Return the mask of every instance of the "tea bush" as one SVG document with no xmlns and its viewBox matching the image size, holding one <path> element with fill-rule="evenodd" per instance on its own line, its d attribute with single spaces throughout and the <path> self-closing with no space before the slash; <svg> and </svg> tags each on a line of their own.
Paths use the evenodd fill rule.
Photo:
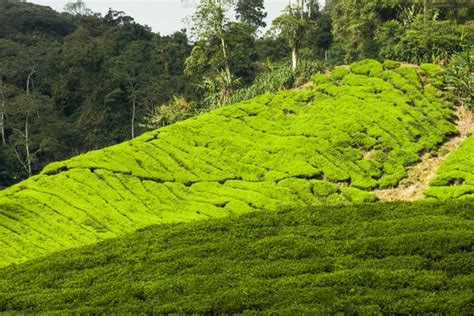
<svg viewBox="0 0 474 316">
<path fill-rule="evenodd" d="M 450 154 L 443 164 L 440 166 L 436 176 L 430 183 L 430 188 L 424 192 L 427 197 L 440 199 L 459 198 L 474 198 L 474 134 L 465 140 L 457 150 Z"/>
<path fill-rule="evenodd" d="M 153 226 L 125 236 L 85 247 L 61 252 L 0 270 L 0 313 L 91 314 L 254 314 L 432 314 L 473 315 L 474 265 L 473 247 L 474 243 L 474 200 L 437 202 L 389 203 L 292 209 L 273 212 L 261 211 L 202 222 Z"/>
</svg>

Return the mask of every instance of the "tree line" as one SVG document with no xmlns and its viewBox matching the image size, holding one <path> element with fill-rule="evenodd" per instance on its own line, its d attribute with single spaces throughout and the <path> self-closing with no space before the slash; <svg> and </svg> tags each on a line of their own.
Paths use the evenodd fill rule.
<svg viewBox="0 0 474 316">
<path fill-rule="evenodd" d="M 468 0 L 399 0 L 393 1 L 327 0 L 324 9 L 314 0 L 293 0 L 270 25 L 266 25 L 266 12 L 263 0 L 200 0 L 193 15 L 189 19 L 189 29 L 164 36 L 139 23 L 125 13 L 111 9 L 104 15 L 92 11 L 80 0 L 66 4 L 63 14 L 46 7 L 20 1 L 0 0 L 0 187 L 5 187 L 37 173 L 48 163 L 133 138 L 147 130 L 168 124 L 214 107 L 237 101 L 249 95 L 248 90 L 265 80 L 283 82 L 281 88 L 289 88 L 296 83 L 295 76 L 315 70 L 305 66 L 309 61 L 325 67 L 351 62 L 365 58 L 392 59 L 414 63 L 430 62 L 447 63 L 454 54 L 472 51 L 474 28 L 474 6 Z M 267 85 L 254 91 L 268 91 Z"/>
</svg>

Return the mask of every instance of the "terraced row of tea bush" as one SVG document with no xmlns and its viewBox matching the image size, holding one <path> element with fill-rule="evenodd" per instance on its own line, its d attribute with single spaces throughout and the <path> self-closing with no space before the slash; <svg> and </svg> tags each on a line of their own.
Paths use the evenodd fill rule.
<svg viewBox="0 0 474 316">
<path fill-rule="evenodd" d="M 448 136 L 454 133 L 451 104 L 443 99 L 443 94 L 435 87 L 439 82 L 439 69 L 432 65 L 417 67 L 392 63 L 383 64 L 370 60 L 335 69 L 331 75 L 316 75 L 314 87 L 264 95 L 148 133 L 131 141 L 48 165 L 40 175 L 0 192 L 0 265 L 19 262 L 55 251 L 92 243 L 143 227 L 149 224 L 196 220 L 262 210 L 330 204 L 375 201 L 375 196 L 368 191 L 374 188 L 395 186 L 405 174 L 405 168 L 418 160 L 420 152 L 432 150 Z"/>
<path fill-rule="evenodd" d="M 474 230 L 474 200 L 437 203 L 376 203 L 352 206 L 305 208 L 297 210 L 265 211 L 201 222 L 153 226 L 125 236 L 82 248 L 69 250 L 0 270 L 0 312 L 31 312 L 89 314 L 224 314 L 260 312 L 282 314 L 332 315 L 337 314 L 411 314 L 472 315 L 474 311 Z"/>
<path fill-rule="evenodd" d="M 430 182 L 430 188 L 424 193 L 428 197 L 440 199 L 459 198 L 474 198 L 474 134 L 465 140 L 461 145 L 459 149 L 451 153 L 443 164 L 442 164 L 437 172 L 437 176 Z"/>
</svg>

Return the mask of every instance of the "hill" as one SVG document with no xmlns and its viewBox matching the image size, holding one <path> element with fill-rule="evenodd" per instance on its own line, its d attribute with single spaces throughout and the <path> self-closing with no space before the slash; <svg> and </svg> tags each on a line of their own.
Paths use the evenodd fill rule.
<svg viewBox="0 0 474 316">
<path fill-rule="evenodd" d="M 444 163 L 440 167 L 435 178 L 431 181 L 429 190 L 428 188 L 425 193 L 428 197 L 440 199 L 459 198 L 474 198 L 474 135 L 466 139 L 462 144 L 459 149 L 450 154 Z"/>
<path fill-rule="evenodd" d="M 340 203 L 369 202 L 377 199 L 369 190 L 394 186 L 405 176 L 406 168 L 418 160 L 421 153 L 433 150 L 449 136 L 457 133 L 452 121 L 452 105 L 443 98 L 443 93 L 435 87 L 441 83 L 440 69 L 433 65 L 413 66 L 387 62 L 383 65 L 373 60 L 365 60 L 346 67 L 338 67 L 330 74 L 319 74 L 314 77 L 314 87 L 264 95 L 148 133 L 131 141 L 49 165 L 38 175 L 0 192 L 0 266 L 35 258 L 56 251 L 93 243 L 100 240 L 117 236 L 151 224 L 188 221 L 239 214 L 257 210 L 271 210 Z"/>
<path fill-rule="evenodd" d="M 125 314 L 168 313 L 229 314 L 233 313 L 322 314 L 444 314 L 469 315 L 474 312 L 474 261 L 473 250 L 474 200 L 437 202 L 383 203 L 348 206 L 305 208 L 296 210 L 264 211 L 201 222 L 153 226 L 125 236 L 78 249 L 73 249 L 0 270 L 0 312 L 44 312 L 50 314 L 87 313 L 100 314 L 121 313 Z"/>
</svg>

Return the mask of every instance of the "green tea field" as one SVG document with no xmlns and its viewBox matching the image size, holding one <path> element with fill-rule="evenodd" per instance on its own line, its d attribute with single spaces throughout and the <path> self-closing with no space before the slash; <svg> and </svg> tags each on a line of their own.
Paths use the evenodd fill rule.
<svg viewBox="0 0 474 316">
<path fill-rule="evenodd" d="M 395 186 L 405 175 L 407 166 L 416 163 L 421 153 L 433 150 L 448 137 L 456 133 L 453 121 L 452 104 L 443 98 L 443 92 L 436 88 L 440 81 L 440 68 L 429 63 L 419 67 L 391 62 L 382 64 L 373 60 L 365 60 L 346 67 L 336 67 L 332 73 L 315 75 L 313 87 L 264 95 L 145 134 L 131 141 L 48 165 L 40 174 L 0 192 L 0 266 L 21 262 L 56 251 L 89 244 L 126 233 L 151 224 L 181 222 L 227 216 L 258 210 L 275 211 L 279 209 L 345 203 L 375 202 L 376 196 L 369 190 Z"/>
<path fill-rule="evenodd" d="M 77 249 L 68 250 L 0 270 L 0 313 L 12 314 L 41 313 L 62 315 L 75 314 L 259 314 L 296 315 L 359 314 L 363 315 L 412 314 L 472 315 L 474 311 L 474 230 L 474 199 L 434 203 L 422 202 L 373 203 L 364 205 L 321 207 L 274 211 L 262 211 L 207 221 L 153 226 L 125 236 Z"/>
<path fill-rule="evenodd" d="M 298 0 L 202 0 L 184 1 L 0 0 L 0 315 L 348 315 L 439 315 L 474 316 L 474 0 L 410 1 Z"/>
</svg>

